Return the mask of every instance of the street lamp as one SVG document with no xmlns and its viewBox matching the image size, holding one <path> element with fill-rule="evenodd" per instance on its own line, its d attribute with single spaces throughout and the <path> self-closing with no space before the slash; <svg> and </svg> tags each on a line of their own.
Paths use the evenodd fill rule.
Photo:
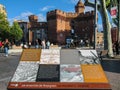
<svg viewBox="0 0 120 90">
<path fill-rule="evenodd" d="M 96 43 L 97 39 L 96 41 L 97 37 L 97 0 L 95 0 L 95 6 L 94 11 L 95 9 L 95 16 L 94 21 L 95 19 L 94 26 L 94 49 L 96 49 Z"/>
<path fill-rule="evenodd" d="M 118 41 L 120 41 L 120 0 L 117 0 L 118 4 Z"/>
</svg>

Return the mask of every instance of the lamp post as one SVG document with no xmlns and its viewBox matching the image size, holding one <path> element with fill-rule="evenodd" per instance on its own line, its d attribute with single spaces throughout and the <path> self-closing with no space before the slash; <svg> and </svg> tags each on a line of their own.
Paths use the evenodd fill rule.
<svg viewBox="0 0 120 90">
<path fill-rule="evenodd" d="M 117 0 L 118 4 L 118 41 L 120 41 L 120 0 Z"/>
<path fill-rule="evenodd" d="M 97 0 L 95 0 L 95 9 L 94 7 L 95 12 L 95 16 L 94 21 L 95 19 L 94 24 L 94 49 L 96 49 L 96 45 L 97 37 Z"/>
</svg>

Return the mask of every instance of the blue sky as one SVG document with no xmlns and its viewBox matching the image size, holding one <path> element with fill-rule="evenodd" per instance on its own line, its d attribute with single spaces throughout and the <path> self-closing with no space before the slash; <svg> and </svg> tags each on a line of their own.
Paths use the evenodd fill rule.
<svg viewBox="0 0 120 90">
<path fill-rule="evenodd" d="M 34 14 L 38 16 L 39 17 L 39 21 L 46 21 L 46 13 L 51 10 L 58 9 L 62 10 L 66 12 L 74 12 L 74 7 L 78 1 L 79 0 L 0 0 L 0 4 L 3 4 L 6 8 L 8 19 L 10 22 L 10 23 L 14 21 L 12 20 L 23 20 L 27 21 L 28 20 L 28 16 Z M 98 29 L 101 31 L 102 30 L 101 17 L 99 16 L 98 25 Z M 85 12 L 89 11 L 94 10 L 93 8 L 89 7 L 85 7 Z M 94 0 L 90 0 L 93 1 L 94 3 Z M 85 1 L 83 0 L 82 0 L 83 2 Z"/>
</svg>

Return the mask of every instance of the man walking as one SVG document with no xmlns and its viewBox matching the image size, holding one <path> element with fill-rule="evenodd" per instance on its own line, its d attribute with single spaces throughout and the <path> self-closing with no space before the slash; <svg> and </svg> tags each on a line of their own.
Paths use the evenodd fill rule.
<svg viewBox="0 0 120 90">
<path fill-rule="evenodd" d="M 5 56 L 8 57 L 9 44 L 10 44 L 8 39 L 6 39 L 4 44 Z"/>
</svg>

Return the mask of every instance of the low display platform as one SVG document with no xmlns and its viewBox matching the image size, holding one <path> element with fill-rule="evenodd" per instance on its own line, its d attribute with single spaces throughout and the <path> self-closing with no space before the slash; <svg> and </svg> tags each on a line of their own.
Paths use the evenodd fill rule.
<svg viewBox="0 0 120 90">
<path fill-rule="evenodd" d="M 70 89 L 89 90 L 111 90 L 111 87 L 103 70 L 100 64 L 100 63 L 96 50 L 90 50 L 66 49 L 24 49 L 21 55 L 20 61 L 14 75 L 8 85 L 7 90 L 29 90 L 56 89 Z M 75 58 L 76 60 L 73 59 Z"/>
<path fill-rule="evenodd" d="M 68 90 L 72 89 L 87 90 L 111 90 L 110 85 L 107 83 L 74 83 L 76 82 L 72 83 L 68 83 L 62 82 L 63 83 L 59 82 L 10 82 L 9 85 L 8 90 L 38 90 L 42 89 L 40 90 L 45 89 L 70 89 Z"/>
</svg>

